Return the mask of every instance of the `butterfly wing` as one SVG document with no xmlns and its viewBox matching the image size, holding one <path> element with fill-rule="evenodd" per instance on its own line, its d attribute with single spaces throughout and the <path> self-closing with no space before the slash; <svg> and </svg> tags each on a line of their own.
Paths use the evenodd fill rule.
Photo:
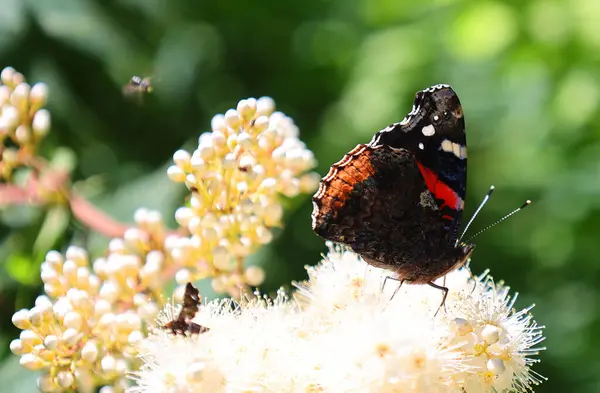
<svg viewBox="0 0 600 393">
<path fill-rule="evenodd" d="M 417 93 L 411 112 L 400 122 L 391 125 L 375 134 L 369 145 L 376 146 L 385 145 L 395 148 L 403 148 L 414 154 L 424 181 L 436 201 L 446 228 L 451 234 L 449 240 L 451 244 L 455 244 L 461 224 L 466 190 L 467 174 L 467 151 L 464 116 L 460 102 L 454 90 L 449 85 L 436 85 Z"/>
<path fill-rule="evenodd" d="M 345 155 L 341 161 L 333 165 L 313 198 L 313 230 L 319 235 L 332 241 L 346 244 L 373 265 L 395 270 L 400 278 L 406 278 L 415 283 L 428 282 L 455 264 L 460 257 L 461 250 L 449 245 L 449 233 L 440 217 L 441 212 L 426 184 L 414 154 L 405 149 L 398 149 L 385 145 L 374 146 L 361 144 Z"/>
</svg>

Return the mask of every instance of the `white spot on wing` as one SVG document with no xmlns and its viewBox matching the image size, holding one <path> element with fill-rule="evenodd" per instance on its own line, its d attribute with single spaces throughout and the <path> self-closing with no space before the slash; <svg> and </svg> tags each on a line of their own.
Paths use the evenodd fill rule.
<svg viewBox="0 0 600 393">
<path fill-rule="evenodd" d="M 461 146 L 459 144 L 453 143 L 452 146 L 454 155 L 459 158 L 463 158 L 461 156 Z"/>
<path fill-rule="evenodd" d="M 424 144 L 423 143 L 419 143 L 418 147 L 422 150 L 424 150 Z"/>
<path fill-rule="evenodd" d="M 462 159 L 466 159 L 467 157 L 467 147 L 460 144 L 452 142 L 449 140 L 445 139 L 441 144 L 441 149 L 445 152 L 451 153 L 455 155 L 457 158 Z"/>
<path fill-rule="evenodd" d="M 422 134 L 425 136 L 431 136 L 435 134 L 435 130 L 434 126 L 430 124 L 422 128 Z"/>
<path fill-rule="evenodd" d="M 445 138 L 442 142 L 441 147 L 443 151 L 448 152 L 452 152 L 452 142 L 446 139 Z"/>
</svg>

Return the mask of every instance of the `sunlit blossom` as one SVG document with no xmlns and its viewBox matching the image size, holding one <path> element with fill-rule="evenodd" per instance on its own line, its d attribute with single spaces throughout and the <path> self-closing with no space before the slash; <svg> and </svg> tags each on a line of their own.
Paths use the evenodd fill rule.
<svg viewBox="0 0 600 393">
<path fill-rule="evenodd" d="M 268 97 L 242 99 L 235 108 L 214 117 L 211 123 L 212 130 L 201 135 L 196 149 L 191 153 L 184 150 L 177 151 L 173 156 L 174 165 L 168 169 L 168 176 L 175 182 L 184 183 L 191 193 L 188 204 L 178 209 L 175 215 L 177 222 L 191 234 L 179 239 L 174 246 L 174 254 L 180 264 L 186 267 L 176 278 L 179 284 L 207 277 L 213 277 L 213 289 L 221 293 L 226 292 L 238 296 L 240 287 L 246 285 L 255 286 L 261 284 L 265 274 L 257 266 L 246 268 L 242 261 L 261 245 L 269 243 L 272 239 L 271 228 L 281 226 L 283 211 L 281 196 L 293 197 L 301 193 L 315 192 L 320 177 L 315 172 L 309 172 L 316 164 L 313 154 L 299 138 L 299 131 L 291 118 L 275 110 L 275 102 Z"/>
<path fill-rule="evenodd" d="M 21 364 L 28 369 L 44 371 L 37 384 L 43 392 L 77 390 L 81 392 L 92 392 L 100 385 L 109 384 L 117 391 L 123 391 L 129 383 L 125 375 L 137 367 L 137 349 L 134 345 L 144 338 L 145 325 L 156 317 L 162 298 L 159 290 L 165 284 L 160 275 L 168 260 L 160 249 L 166 233 L 160 216 L 157 212 L 141 209 L 135 214 L 136 226 L 128 229 L 123 239 L 117 237 L 111 241 L 106 256 L 91 261 L 85 249 L 73 246 L 69 247 L 64 255 L 50 250 L 41 266 L 41 276 L 46 294 L 38 297 L 33 308 L 20 310 L 13 315 L 13 323 L 22 330 L 19 339 L 13 340 L 10 346 L 13 353 L 21 356 Z"/>
<path fill-rule="evenodd" d="M 316 165 L 312 153 L 298 137 L 298 129 L 290 118 L 275 110 L 273 99 L 266 97 L 239 101 L 237 107 L 213 118 L 210 131 L 200 136 L 197 148 L 192 154 L 180 149 L 173 156 L 174 165 L 166 173 L 175 183 L 184 182 L 190 192 L 183 207 L 174 212 L 178 228 L 167 228 L 160 213 L 143 208 L 136 209 L 133 226 L 121 224 L 99 212 L 82 196 L 70 189 L 71 181 L 66 172 L 56 172 L 38 152 L 39 143 L 50 129 L 50 114 L 44 107 L 49 91 L 44 83 L 28 86 L 23 75 L 8 66 L 0 74 L 0 136 L 1 148 L 0 180 L 15 181 L 13 174 L 20 167 L 34 168 L 31 179 L 23 184 L 8 184 L 6 195 L 14 202 L 69 206 L 80 222 L 112 237 L 101 256 L 92 256 L 84 249 L 71 245 L 65 252 L 49 251 L 41 265 L 41 276 L 45 294 L 38 297 L 33 308 L 16 311 L 11 320 L 22 332 L 10 345 L 11 352 L 19 356 L 22 367 L 39 372 L 38 387 L 43 392 L 77 391 L 84 393 L 100 389 L 100 393 L 121 392 L 132 382 L 125 376 L 139 367 L 138 345 L 145 337 L 148 327 L 164 304 L 164 290 L 174 281 L 181 283 L 200 278 L 211 278 L 215 290 L 239 296 L 249 287 L 260 285 L 266 276 L 261 266 L 246 266 L 245 257 L 273 239 L 271 228 L 281 225 L 284 204 L 282 198 L 314 191 L 320 177 L 310 170 Z M 200 369 L 192 367 L 191 376 L 206 375 Z M 213 386 L 203 378 L 203 386 Z"/>
<path fill-rule="evenodd" d="M 28 166 L 32 164 L 40 140 L 48 133 L 51 123 L 49 112 L 43 108 L 46 104 L 48 96 L 48 89 L 45 83 L 37 83 L 32 86 L 27 83 L 24 76 L 11 67 L 5 67 L 0 73 L 0 152 L 1 156 L 0 165 L 0 179 L 10 179 L 15 169 L 22 165 Z"/>
<path fill-rule="evenodd" d="M 442 294 L 431 287 L 406 285 L 395 293 L 398 283 L 389 279 L 382 291 L 382 285 L 389 273 L 366 264 L 354 252 L 332 247 L 325 258 L 318 266 L 308 268 L 309 281 L 297 284 L 294 300 L 288 299 L 281 290 L 272 302 L 258 295 L 252 300 L 239 303 L 217 300 L 202 306 L 193 321 L 211 329 L 206 333 L 184 338 L 159 329 L 142 342 L 144 366 L 136 375 L 137 385 L 130 391 L 139 393 L 200 391 L 205 385 L 215 392 L 398 392 L 445 392 L 530 391 L 544 379 L 531 369 L 543 341 L 542 330 L 529 313 L 530 308 L 515 312 L 507 288 L 494 283 L 488 275 L 473 277 L 467 268 L 450 273 L 445 279 L 450 291 L 444 310 L 435 316 Z"/>
</svg>

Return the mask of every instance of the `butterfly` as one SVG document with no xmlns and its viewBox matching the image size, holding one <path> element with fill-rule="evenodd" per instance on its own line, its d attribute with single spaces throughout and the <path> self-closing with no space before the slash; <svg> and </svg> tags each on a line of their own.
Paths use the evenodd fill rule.
<svg viewBox="0 0 600 393">
<path fill-rule="evenodd" d="M 392 124 L 375 134 L 369 143 L 358 145 L 332 166 L 313 197 L 312 229 L 320 236 L 334 242 L 345 244 L 371 265 L 392 271 L 392 279 L 413 284 L 427 284 L 444 292 L 443 305 L 449 289 L 433 281 L 466 264 L 475 246 L 460 242 L 458 235 L 463 215 L 467 176 L 467 150 L 464 115 L 458 96 L 449 85 L 438 84 L 416 93 L 412 109 L 402 121 Z"/>
</svg>

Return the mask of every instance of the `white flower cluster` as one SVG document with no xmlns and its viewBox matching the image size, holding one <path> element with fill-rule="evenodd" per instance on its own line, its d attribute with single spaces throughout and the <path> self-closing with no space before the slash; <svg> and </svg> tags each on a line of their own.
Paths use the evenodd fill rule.
<svg viewBox="0 0 600 393">
<path fill-rule="evenodd" d="M 214 301 L 202 306 L 193 321 L 211 329 L 199 335 L 177 336 L 163 330 L 154 331 L 141 345 L 145 364 L 136 375 L 137 386 L 131 388 L 129 393 L 258 392 L 480 392 L 530 391 L 544 379 L 531 369 L 540 348 L 535 347 L 543 340 L 542 327 L 538 326 L 527 310 L 513 311 L 514 298 L 509 298 L 508 289 L 496 284 L 488 276 L 472 277 L 467 268 L 447 274 L 445 283 L 450 289 L 445 308 L 434 317 L 443 294 L 431 287 L 405 285 L 390 299 L 398 283 L 388 279 L 385 289 L 380 288 L 389 272 L 368 265 L 354 253 L 332 247 L 324 262 L 309 270 L 309 281 L 297 285 L 295 300 L 290 301 L 281 290 L 274 301 L 259 297 L 239 304 L 228 301 Z M 176 312 L 170 308 L 160 324 L 172 319 Z"/>
<path fill-rule="evenodd" d="M 243 269 L 243 260 L 261 245 L 269 243 L 272 239 L 270 228 L 280 226 L 283 210 L 279 195 L 293 197 L 299 194 L 312 192 L 317 188 L 320 177 L 315 173 L 307 172 L 316 165 L 313 154 L 298 137 L 298 129 L 291 119 L 280 112 L 274 111 L 274 101 L 268 97 L 250 98 L 239 101 L 236 109 L 230 109 L 223 115 L 216 115 L 211 122 L 212 131 L 200 135 L 197 149 L 192 154 L 182 149 L 173 155 L 174 165 L 167 170 L 171 180 L 184 183 L 191 192 L 188 206 L 179 208 L 175 216 L 178 223 L 189 232 L 189 236 L 180 238 L 179 245 L 173 254 L 179 265 L 188 267 L 179 272 L 176 278 L 179 285 L 205 277 L 213 277 L 213 288 L 220 293 L 228 292 L 236 297 L 242 285 L 257 286 L 263 281 L 264 273 L 256 268 Z"/>
<path fill-rule="evenodd" d="M 40 370 L 45 372 L 38 380 L 38 387 L 43 392 L 69 391 L 76 388 L 81 392 L 92 392 L 98 385 L 111 384 L 115 391 L 123 391 L 129 382 L 126 376 L 135 366 L 137 360 L 136 343 L 143 339 L 146 324 L 155 318 L 159 310 L 160 292 L 165 280 L 163 272 L 168 260 L 159 248 L 165 241 L 165 231 L 161 216 L 158 212 L 140 209 L 134 214 L 137 226 L 127 229 L 124 237 L 111 240 L 106 257 L 95 258 L 90 269 L 90 258 L 85 250 L 74 246 L 69 247 L 64 256 L 56 251 L 49 251 L 41 267 L 41 276 L 46 294 L 37 298 L 34 307 L 17 311 L 12 318 L 13 324 L 22 330 L 19 338 L 12 341 L 9 347 L 13 353 L 20 356 L 21 365 L 31 370 Z"/>
<path fill-rule="evenodd" d="M 11 67 L 6 67 L 0 73 L 0 145 L 9 145 L 5 142 L 9 139 L 13 145 L 0 147 L 1 160 L 0 165 L 0 177 L 10 178 L 11 172 L 27 158 L 34 156 L 37 144 L 48 132 L 50 128 L 50 112 L 42 107 L 47 103 L 48 89 L 46 84 L 40 83 L 30 86 L 25 80 L 24 76 Z"/>
</svg>

